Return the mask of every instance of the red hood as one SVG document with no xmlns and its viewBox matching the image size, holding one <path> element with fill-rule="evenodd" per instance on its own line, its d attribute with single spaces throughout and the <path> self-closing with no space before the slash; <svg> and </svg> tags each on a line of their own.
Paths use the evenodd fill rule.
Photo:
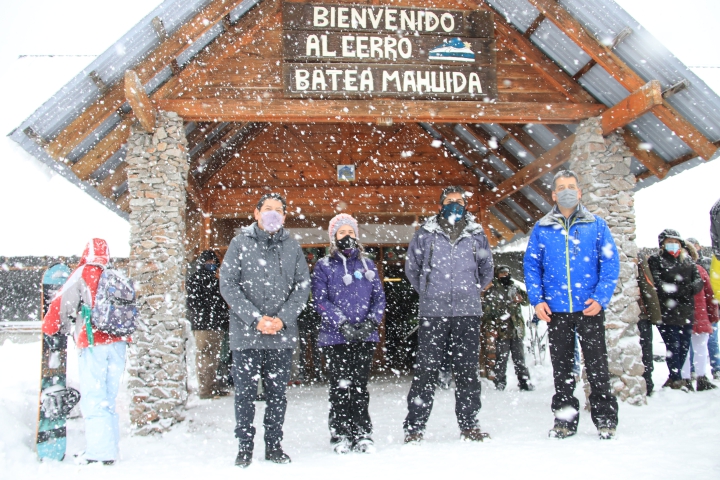
<svg viewBox="0 0 720 480">
<path fill-rule="evenodd" d="M 98 238 L 93 238 L 86 246 L 82 254 L 78 267 L 88 264 L 93 265 L 107 265 L 109 261 L 109 249 L 106 241 Z"/>
</svg>

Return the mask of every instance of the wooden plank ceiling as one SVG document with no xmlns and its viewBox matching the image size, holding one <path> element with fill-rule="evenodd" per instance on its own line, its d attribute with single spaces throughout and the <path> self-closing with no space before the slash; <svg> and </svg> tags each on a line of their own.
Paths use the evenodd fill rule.
<svg viewBox="0 0 720 480">
<path fill-rule="evenodd" d="M 495 241 L 526 232 L 550 206 L 550 191 L 540 174 L 526 174 L 540 165 L 545 174 L 565 163 L 572 133 L 558 124 L 575 123 L 590 116 L 602 115 L 604 124 L 616 129 L 650 109 L 700 156 L 708 159 L 715 146 L 659 96 L 659 86 L 645 83 L 608 48 L 600 43 L 554 0 L 530 0 L 542 14 L 524 35 L 496 13 L 495 18 L 499 102 L 495 103 L 373 100 L 354 101 L 292 100 L 282 97 L 281 1 L 263 0 L 233 25 L 227 16 L 241 1 L 215 0 L 175 33 L 163 39 L 159 47 L 136 67 L 134 81 L 145 83 L 165 67 L 172 67 L 173 77 L 149 96 L 156 107 L 177 112 L 186 120 L 191 173 L 188 183 L 189 204 L 208 219 L 247 218 L 260 194 L 270 190 L 284 192 L 291 204 L 292 220 L 296 225 L 318 225 L 339 210 L 348 211 L 374 221 L 414 221 L 416 216 L 434 213 L 442 186 L 459 184 L 476 193 L 472 207 L 492 230 Z M 569 77 L 528 39 L 545 18 L 554 23 L 591 57 L 593 64 L 602 66 L 632 93 L 637 102 L 616 107 L 611 114 L 579 85 L 576 78 Z M 131 112 L 70 167 L 81 180 L 94 182 L 97 190 L 127 211 L 129 207 L 124 161 L 101 176 L 94 175 L 126 142 L 136 116 Z M 123 82 L 111 87 L 45 147 L 60 162 L 125 103 Z M 664 178 L 670 164 L 642 147 L 640 139 L 626 131 L 626 143 L 651 174 Z M 182 68 L 175 59 L 193 42 L 221 22 L 225 31 Z M 490 8 L 481 0 L 438 0 L 427 2 L 408 0 L 391 3 L 426 7 L 464 9 Z M 355 164 L 357 179 L 352 185 L 337 182 L 336 169 L 339 164 Z M 527 124 L 542 124 L 548 139 L 553 148 L 540 146 Z M 363 3 L 358 0 L 337 0 L 333 3 Z M 493 131 L 482 124 L 495 123 Z M 366 3 L 384 4 L 384 0 Z"/>
</svg>

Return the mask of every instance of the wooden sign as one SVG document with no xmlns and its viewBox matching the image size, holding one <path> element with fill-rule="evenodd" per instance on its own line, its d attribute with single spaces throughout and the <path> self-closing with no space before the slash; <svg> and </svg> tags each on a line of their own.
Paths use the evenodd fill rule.
<svg viewBox="0 0 720 480">
<path fill-rule="evenodd" d="M 469 11 L 432 9 L 408 7 L 334 4 L 283 3 L 283 30 L 297 30 L 375 32 L 459 36 L 479 38 L 494 38 L 494 28 L 493 13 L 486 10 Z"/>
<path fill-rule="evenodd" d="M 283 8 L 283 77 L 285 96 L 293 98 L 376 98 L 380 97 L 421 99 L 492 100 L 497 99 L 496 62 L 493 15 L 490 11 L 463 11 L 384 6 L 284 3 Z"/>
</svg>

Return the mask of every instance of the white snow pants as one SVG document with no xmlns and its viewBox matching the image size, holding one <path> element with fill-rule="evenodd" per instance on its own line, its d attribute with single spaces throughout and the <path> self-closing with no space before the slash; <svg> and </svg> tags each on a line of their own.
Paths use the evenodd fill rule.
<svg viewBox="0 0 720 480">
<path fill-rule="evenodd" d="M 79 349 L 79 362 L 78 366 L 80 379 L 81 395 L 80 407 L 85 421 L 85 431 L 86 443 L 85 458 L 98 461 L 116 460 L 118 455 L 119 433 L 119 419 L 115 408 L 121 377 L 125 367 L 126 342 L 122 341 L 106 345 L 100 345 Z"/>
<path fill-rule="evenodd" d="M 709 333 L 703 333 L 699 334 L 693 333 L 691 338 L 692 344 L 693 364 L 697 378 L 706 376 L 707 372 L 708 356 L 708 345 Z M 690 361 L 691 353 L 688 351 L 682 370 L 682 379 L 691 379 L 691 366 Z"/>
</svg>

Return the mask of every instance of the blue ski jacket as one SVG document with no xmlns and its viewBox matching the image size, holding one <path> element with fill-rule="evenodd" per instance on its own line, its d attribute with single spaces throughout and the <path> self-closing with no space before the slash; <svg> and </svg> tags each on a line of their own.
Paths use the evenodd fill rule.
<svg viewBox="0 0 720 480">
<path fill-rule="evenodd" d="M 593 299 L 606 309 L 613 294 L 619 274 L 619 255 L 613 238 L 606 222 L 590 213 L 586 208 L 580 205 L 575 213 L 567 220 L 556 207 L 536 223 L 531 233 L 524 259 L 524 272 L 528 295 L 533 306 L 545 301 L 553 312 L 571 313 L 584 310 L 587 299 Z"/>
</svg>

